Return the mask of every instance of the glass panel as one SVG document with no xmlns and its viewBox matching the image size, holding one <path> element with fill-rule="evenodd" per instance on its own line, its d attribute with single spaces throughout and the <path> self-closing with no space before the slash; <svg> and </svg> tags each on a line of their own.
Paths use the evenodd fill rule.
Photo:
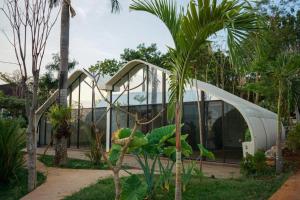
<svg viewBox="0 0 300 200">
<path fill-rule="evenodd" d="M 220 101 L 210 101 L 212 102 L 207 102 L 206 113 L 206 144 L 205 146 L 209 149 L 213 151 L 217 160 L 222 161 L 223 159 L 223 149 L 222 128 L 222 102 Z"/>
<path fill-rule="evenodd" d="M 151 119 L 156 116 L 160 112 L 162 108 L 161 103 L 162 105 L 162 101 L 163 81 L 163 73 L 162 71 L 155 68 L 150 67 L 149 69 L 148 76 L 148 85 L 149 83 L 148 90 L 148 105 L 149 103 L 148 109 L 149 107 L 148 113 L 149 119 Z M 162 116 L 159 116 L 156 120 L 152 122 L 149 126 L 150 129 L 157 128 L 161 126 L 162 126 Z"/>
<path fill-rule="evenodd" d="M 128 76 L 126 75 L 116 84 L 114 86 L 114 90 L 112 93 L 112 102 L 116 105 L 120 106 L 123 109 L 128 109 L 128 86 L 129 88 L 128 81 Z M 114 132 L 119 126 L 119 128 L 123 127 L 127 127 L 127 113 L 122 112 L 114 108 L 113 107 L 112 112 L 111 131 Z"/>
<path fill-rule="evenodd" d="M 130 87 L 129 96 L 129 111 L 132 113 L 137 113 L 139 118 L 140 119 L 146 121 L 147 121 L 147 67 L 144 65 L 139 65 L 129 72 L 129 83 Z M 134 122 L 132 118 L 130 116 L 129 119 L 129 127 L 133 127 L 134 126 Z M 140 128 L 143 132 L 147 132 L 148 128 L 149 127 L 145 125 Z"/>
<path fill-rule="evenodd" d="M 245 121 L 243 117 L 238 110 L 231 105 L 224 102 L 224 143 L 223 141 L 224 146 L 225 156 L 226 162 L 238 162 L 241 160 L 242 156 L 242 143 L 244 139 L 244 134 L 246 130 L 247 126 Z"/>
<path fill-rule="evenodd" d="M 85 78 L 85 79 L 81 81 L 81 85 L 80 98 L 80 107 L 85 108 L 91 108 L 92 106 L 92 87 L 91 82 L 92 82 L 90 78 L 88 77 Z"/>
<path fill-rule="evenodd" d="M 188 142 L 192 147 L 194 150 L 198 150 L 197 144 L 201 143 L 200 142 L 200 138 L 198 115 L 197 103 L 195 102 L 191 102 L 187 103 L 184 103 L 184 112 L 182 122 L 184 123 L 184 127 L 182 129 L 182 134 L 188 134 Z"/>
<path fill-rule="evenodd" d="M 73 109 L 77 109 L 78 107 L 78 105 L 79 101 L 78 103 L 79 89 L 79 80 L 77 79 L 72 85 L 72 97 L 71 106 Z"/>
<path fill-rule="evenodd" d="M 194 85 L 187 84 L 185 88 L 185 92 L 183 101 L 186 102 L 193 102 L 197 101 L 197 92 L 196 87 L 192 86 Z M 199 100 L 200 98 L 201 93 L 199 91 Z"/>
</svg>

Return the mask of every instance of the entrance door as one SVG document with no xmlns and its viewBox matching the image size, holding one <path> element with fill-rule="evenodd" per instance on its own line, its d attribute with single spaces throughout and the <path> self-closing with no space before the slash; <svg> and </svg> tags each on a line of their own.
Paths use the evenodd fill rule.
<svg viewBox="0 0 300 200">
<path fill-rule="evenodd" d="M 224 162 L 223 145 L 222 116 L 222 101 L 208 101 L 210 102 L 206 102 L 206 121 L 206 125 L 205 144 L 206 148 L 213 152 L 215 156 L 217 162 Z"/>
</svg>

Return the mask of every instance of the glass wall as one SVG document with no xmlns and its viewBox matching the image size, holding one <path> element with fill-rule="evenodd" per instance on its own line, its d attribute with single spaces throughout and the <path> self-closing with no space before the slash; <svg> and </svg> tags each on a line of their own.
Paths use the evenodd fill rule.
<svg viewBox="0 0 300 200">
<path fill-rule="evenodd" d="M 143 64 L 139 64 L 132 69 L 126 74 L 124 75 L 122 79 L 113 86 L 112 98 L 112 102 L 117 105 L 133 114 L 137 113 L 140 120 L 147 121 L 158 115 L 161 111 L 165 104 L 166 99 L 166 95 L 164 87 L 166 87 L 165 82 L 165 76 L 163 72 L 159 69 L 150 67 Z M 134 120 L 131 115 L 121 111 L 117 112 L 116 109 L 112 109 L 111 116 L 111 132 L 115 131 L 119 124 L 119 127 L 133 127 L 134 123 Z M 164 118 L 165 113 L 164 113 L 158 117 L 150 124 L 144 125 L 139 128 L 145 133 L 154 128 L 162 126 L 164 123 Z"/>
<path fill-rule="evenodd" d="M 91 136 L 91 129 L 94 122 L 101 133 L 106 134 L 106 107 L 107 103 L 104 102 L 103 98 L 95 87 L 93 95 L 93 86 L 94 88 L 93 80 L 84 74 L 80 75 L 69 87 L 68 97 L 67 97 L 69 104 L 72 109 L 71 116 L 72 120 L 71 129 L 72 134 L 71 135 L 68 142 L 69 147 L 85 147 L 89 144 Z M 50 122 L 46 118 L 44 114 L 40 120 L 39 125 L 39 136 L 38 140 L 40 145 L 45 145 L 49 143 L 51 139 L 51 135 L 53 132 Z M 105 91 L 101 91 L 104 96 L 107 95 Z M 93 99 L 95 103 L 93 105 Z"/>
</svg>

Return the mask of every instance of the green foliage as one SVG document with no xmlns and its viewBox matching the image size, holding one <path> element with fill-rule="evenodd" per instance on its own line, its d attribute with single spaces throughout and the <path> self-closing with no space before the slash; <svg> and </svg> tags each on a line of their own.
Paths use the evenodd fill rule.
<svg viewBox="0 0 300 200">
<path fill-rule="evenodd" d="M 286 143 L 287 148 L 293 151 L 300 150 L 300 123 L 299 123 L 288 133 Z"/>
<path fill-rule="evenodd" d="M 67 163 L 65 166 L 60 166 L 61 168 L 78 169 L 107 169 L 109 168 L 105 165 L 96 165 L 92 162 L 87 160 L 73 159 L 68 158 Z M 54 162 L 54 156 L 46 155 L 42 155 L 44 156 L 41 156 L 37 159 L 40 161 L 48 167 L 56 167 L 58 166 L 55 166 L 53 160 Z"/>
<path fill-rule="evenodd" d="M 91 73 L 95 74 L 100 73 L 102 75 L 107 75 L 112 76 L 119 70 L 122 65 L 120 62 L 114 59 L 106 59 L 103 61 L 99 61 L 94 65 L 90 66 L 88 69 Z"/>
<path fill-rule="evenodd" d="M 122 183 L 122 187 L 121 200 L 140 200 L 145 198 L 147 187 L 143 181 L 141 181 L 140 177 L 137 175 L 131 175 L 130 177 L 126 178 L 125 179 Z"/>
<path fill-rule="evenodd" d="M 187 168 L 184 164 L 182 164 L 183 168 L 182 173 L 182 186 L 183 192 L 187 190 L 186 189 L 192 178 L 194 171 L 195 167 L 196 169 L 195 162 L 190 163 L 192 164 L 188 164 Z"/>
<path fill-rule="evenodd" d="M 2 116 L 5 117 L 17 117 L 21 116 L 25 117 L 26 116 L 25 111 L 25 100 L 23 99 L 12 96 L 6 96 L 2 94 L 1 96 L 0 94 L 0 108 L 4 108 L 7 112 L 6 116 Z"/>
<path fill-rule="evenodd" d="M 245 142 L 249 142 L 253 139 L 251 139 L 251 134 L 249 128 L 247 128 L 244 135 L 245 135 L 244 138 L 245 136 L 244 140 Z"/>
<path fill-rule="evenodd" d="M 15 120 L 6 120 L 0 119 L 0 183 L 7 182 L 11 179 L 17 178 L 16 177 L 17 172 L 23 167 L 24 162 L 22 149 L 26 147 L 25 136 L 25 129 L 21 128 L 19 122 Z"/>
<path fill-rule="evenodd" d="M 258 151 L 253 155 L 247 154 L 245 158 L 242 160 L 241 165 L 241 173 L 246 176 L 252 176 L 256 177 L 259 176 L 269 175 L 273 173 L 273 170 L 268 167 L 266 163 L 266 157 L 263 151 Z"/>
<path fill-rule="evenodd" d="M 91 136 L 89 137 L 90 143 L 90 147 L 89 152 L 86 153 L 86 155 L 95 166 L 101 166 L 102 163 L 101 162 L 102 155 L 100 149 L 101 142 L 102 134 L 96 133 L 88 134 Z"/>
<path fill-rule="evenodd" d="M 205 148 L 202 144 L 199 144 L 197 145 L 200 151 L 200 155 L 203 157 L 205 157 L 209 159 L 215 160 L 215 157 L 213 153 Z"/>
<path fill-rule="evenodd" d="M 168 192 L 169 192 L 171 183 L 172 182 L 173 174 L 173 170 L 175 163 L 173 160 L 168 160 L 166 165 L 164 165 L 159 158 L 158 162 L 159 166 L 159 185 L 160 187 Z"/>
<path fill-rule="evenodd" d="M 0 183 L 0 199 L 3 200 L 18 200 L 20 199 L 28 193 L 28 185 L 27 187 L 28 179 L 27 175 L 29 170 L 22 168 L 18 170 L 14 177 L 15 179 L 10 181 L 9 183 L 5 183 L 5 184 Z M 37 186 L 41 185 L 46 179 L 46 176 L 42 174 L 44 173 L 38 172 L 37 173 Z"/>
<path fill-rule="evenodd" d="M 53 55 L 52 53 L 52 62 L 47 65 L 46 64 L 46 69 L 50 72 L 54 71 L 58 72 L 60 68 L 60 55 L 58 53 L 54 53 Z M 68 63 L 68 71 L 69 71 L 73 70 L 78 63 L 74 58 L 72 61 Z"/>
<path fill-rule="evenodd" d="M 112 164 L 115 165 L 117 161 L 119 158 L 121 151 L 121 147 L 122 149 L 121 145 L 116 144 L 112 144 L 111 151 L 110 149 L 109 155 L 109 159 Z"/>
<path fill-rule="evenodd" d="M 71 134 L 70 126 L 71 120 L 71 108 L 69 107 L 65 107 L 57 105 L 53 105 L 49 110 L 48 115 L 51 124 L 56 133 L 55 132 L 55 136 L 58 140 L 59 139 L 63 137 L 68 138 Z"/>
</svg>

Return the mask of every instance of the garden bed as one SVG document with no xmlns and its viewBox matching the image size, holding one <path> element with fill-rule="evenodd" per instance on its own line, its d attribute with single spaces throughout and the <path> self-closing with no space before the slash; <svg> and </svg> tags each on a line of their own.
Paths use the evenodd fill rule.
<svg viewBox="0 0 300 200">
<path fill-rule="evenodd" d="M 78 159 L 74 159 L 68 158 L 68 162 L 67 162 L 66 166 L 61 166 L 62 168 L 77 169 L 108 169 L 107 165 L 106 164 L 98 165 L 94 165 L 91 161 Z M 48 155 L 42 155 L 37 159 L 40 161 L 48 167 L 56 167 L 53 162 L 54 156 Z"/>
<path fill-rule="evenodd" d="M 0 184 L 0 199 L 7 200 L 15 200 L 19 199 L 28 193 L 27 188 L 27 170 L 25 169 L 21 169 L 17 175 L 17 179 L 10 181 L 10 183 L 6 184 Z M 46 180 L 46 176 L 39 172 L 37 172 L 37 185 L 40 185 Z"/>
<path fill-rule="evenodd" d="M 192 178 L 191 183 L 187 186 L 187 190 L 183 194 L 183 199 L 188 200 L 194 200 L 198 199 L 205 200 L 224 199 L 237 200 L 243 199 L 244 200 L 259 200 L 268 199 L 285 181 L 288 178 L 289 174 L 284 174 L 282 175 L 259 179 L 248 178 L 232 179 L 220 179 L 208 178 L 206 177 L 201 180 L 197 177 Z M 87 199 L 91 200 L 95 199 L 100 200 L 114 200 L 114 184 L 112 179 L 104 179 L 106 180 L 101 180 L 96 184 L 83 189 L 69 197 L 65 198 L 67 200 L 74 200 Z M 168 192 L 161 189 L 157 189 L 155 193 L 155 200 L 174 200 L 174 187 L 171 187 L 171 190 Z"/>
</svg>

